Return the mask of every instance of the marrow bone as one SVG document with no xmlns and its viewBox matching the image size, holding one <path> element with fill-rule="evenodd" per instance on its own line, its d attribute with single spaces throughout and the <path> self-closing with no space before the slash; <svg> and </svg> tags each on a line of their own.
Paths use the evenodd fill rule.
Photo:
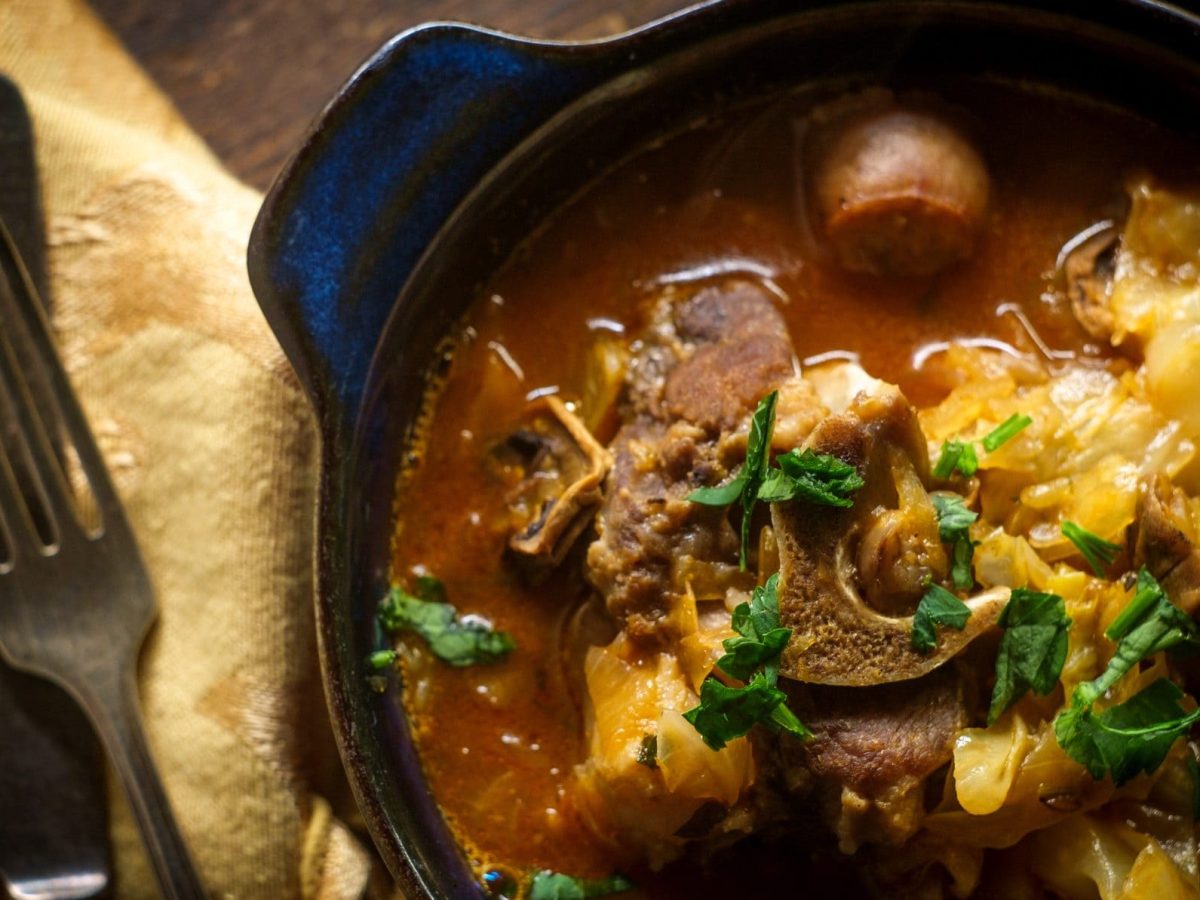
<svg viewBox="0 0 1200 900">
<path fill-rule="evenodd" d="M 508 444 L 524 457 L 524 477 L 509 495 L 509 504 L 522 523 L 510 538 L 509 546 L 518 556 L 543 567 L 556 566 L 588 525 L 602 497 L 602 484 L 612 464 L 611 455 L 592 435 L 579 419 L 556 396 L 537 398 L 528 408 L 526 425 L 509 438 Z"/>
<path fill-rule="evenodd" d="M 898 503 L 903 507 L 909 498 L 895 496 L 898 479 L 892 469 L 902 457 L 927 484 L 929 467 L 925 440 L 910 404 L 895 386 L 882 385 L 875 394 L 859 393 L 845 413 L 827 418 L 813 433 L 806 444 L 815 452 L 831 454 L 856 467 L 867 483 L 849 510 L 794 502 L 772 504 L 772 519 L 780 550 L 779 604 L 781 624 L 794 632 L 782 656 L 780 673 L 795 680 L 822 684 L 860 686 L 916 679 L 943 665 L 994 624 L 1009 596 L 1009 588 L 992 588 L 965 601 L 972 613 L 963 631 L 939 628 L 937 649 L 925 655 L 911 646 L 912 616 L 888 616 L 867 603 L 860 590 L 856 545 L 881 506 Z"/>
</svg>

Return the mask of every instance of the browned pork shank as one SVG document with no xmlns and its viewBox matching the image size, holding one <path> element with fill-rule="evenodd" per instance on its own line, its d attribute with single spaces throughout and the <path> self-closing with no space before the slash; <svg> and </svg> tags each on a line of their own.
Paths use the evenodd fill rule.
<svg viewBox="0 0 1200 900">
<path fill-rule="evenodd" d="M 748 418 L 762 397 L 794 376 L 795 364 L 786 326 L 767 291 L 748 281 L 733 281 L 700 289 L 690 296 L 670 292 L 658 302 L 648 335 L 633 346 L 624 423 L 610 446 L 615 461 L 596 522 L 597 538 L 588 550 L 588 577 L 605 600 L 609 612 L 636 642 L 659 646 L 676 637 L 671 614 L 680 596 L 690 589 L 701 599 L 721 599 L 727 587 L 752 588 L 754 576 L 737 571 L 738 539 L 724 509 L 702 506 L 685 499 L 697 487 L 718 483 L 743 460 Z M 814 409 L 820 405 L 810 393 Z"/>
<path fill-rule="evenodd" d="M 848 854 L 867 842 L 899 843 L 914 835 L 924 814 L 925 780 L 951 761 L 954 737 L 968 722 L 960 678 L 953 667 L 944 667 L 914 682 L 855 688 L 816 686 L 792 691 L 792 707 L 814 734 L 809 742 L 780 741 L 783 764 L 808 770 L 815 780 L 823 817 L 835 834 L 842 850 Z"/>
</svg>

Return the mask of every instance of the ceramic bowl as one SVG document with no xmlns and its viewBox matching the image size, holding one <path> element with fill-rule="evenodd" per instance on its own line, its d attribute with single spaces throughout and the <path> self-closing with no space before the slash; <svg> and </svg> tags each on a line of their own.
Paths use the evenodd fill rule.
<svg viewBox="0 0 1200 900">
<path fill-rule="evenodd" d="M 365 658 L 378 644 L 373 611 L 386 586 L 394 484 L 428 379 L 444 362 L 443 338 L 486 279 L 525 234 L 597 173 L 653 138 L 749 97 L 826 81 L 903 83 L 907 79 L 982 74 L 1089 96 L 1186 130 L 1200 120 L 1200 21 L 1166 4 L 1133 0 L 904 0 L 827 1 L 733 0 L 702 5 L 615 39 L 585 43 L 539 43 L 462 25 L 434 23 L 393 38 L 358 71 L 324 111 L 265 199 L 248 252 L 254 291 L 316 409 L 323 445 L 317 537 L 316 617 L 330 714 L 348 775 L 378 848 L 407 896 L 415 899 L 484 897 L 425 783 L 396 689 L 381 694 L 369 689 Z"/>
</svg>

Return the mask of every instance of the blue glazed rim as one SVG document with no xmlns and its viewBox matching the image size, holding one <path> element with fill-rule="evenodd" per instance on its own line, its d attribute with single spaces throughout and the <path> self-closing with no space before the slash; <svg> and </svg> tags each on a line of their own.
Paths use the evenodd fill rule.
<svg viewBox="0 0 1200 900">
<path fill-rule="evenodd" d="M 465 258 L 464 246 L 488 238 L 487 217 L 512 212 L 518 232 L 570 195 L 571 176 L 555 175 L 553 192 L 541 186 L 536 173 L 558 171 L 569 143 L 602 142 L 596 122 L 618 122 L 656 92 L 695 104 L 686 87 L 694 72 L 709 100 L 721 85 L 706 59 L 745 58 L 759 46 L 775 53 L 756 62 L 771 71 L 793 33 L 826 68 L 807 77 L 823 78 L 847 56 L 852 66 L 870 68 L 843 40 L 857 29 L 908 53 L 944 21 L 966 29 L 996 28 L 986 41 L 1018 39 L 1112 65 L 1091 75 L 1123 105 L 1165 118 L 1181 98 L 1200 109 L 1200 19 L 1173 6 L 1144 0 L 1019 0 L 991 3 L 966 0 L 822 0 L 798 10 L 787 0 L 731 0 L 702 4 L 618 38 L 580 44 L 530 41 L 475 27 L 444 23 L 421 26 L 392 39 L 358 71 L 327 107 L 271 190 L 255 225 L 248 256 L 253 289 L 316 410 L 322 441 L 322 468 L 317 526 L 317 622 L 320 654 L 331 718 L 349 779 L 377 847 L 408 897 L 483 896 L 425 784 L 406 721 L 393 696 L 368 692 L 364 659 L 378 638 L 372 626 L 374 600 L 386 585 L 392 494 L 403 448 L 419 415 L 426 378 L 439 367 L 439 341 L 472 297 L 471 289 L 514 245 L 500 240 L 481 263 Z M 1053 84 L 1071 81 L 1051 59 L 1033 59 L 1028 77 Z M 656 127 L 644 113 L 640 128 L 612 143 L 643 141 Z M 779 86 L 757 71 L 747 78 L 747 94 Z M 1139 84 L 1167 78 L 1171 89 L 1135 97 Z M 974 49 L 931 47 L 969 66 Z M 593 175 L 586 169 L 573 174 L 576 189 Z M 460 270 L 478 266 L 474 281 Z"/>
</svg>

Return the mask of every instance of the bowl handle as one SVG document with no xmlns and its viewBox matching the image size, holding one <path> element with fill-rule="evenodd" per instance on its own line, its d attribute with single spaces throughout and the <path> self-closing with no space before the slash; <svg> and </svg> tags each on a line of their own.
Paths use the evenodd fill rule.
<svg viewBox="0 0 1200 900">
<path fill-rule="evenodd" d="M 269 321 L 312 400 L 324 426 L 342 426 L 357 413 L 373 349 L 400 290 L 427 244 L 476 182 L 526 136 L 564 106 L 627 64 L 615 41 L 593 44 L 554 44 L 522 40 L 470 26 L 435 24 L 416 28 L 394 38 L 354 75 L 323 113 L 268 194 L 253 230 L 248 257 L 251 283 Z"/>
</svg>

